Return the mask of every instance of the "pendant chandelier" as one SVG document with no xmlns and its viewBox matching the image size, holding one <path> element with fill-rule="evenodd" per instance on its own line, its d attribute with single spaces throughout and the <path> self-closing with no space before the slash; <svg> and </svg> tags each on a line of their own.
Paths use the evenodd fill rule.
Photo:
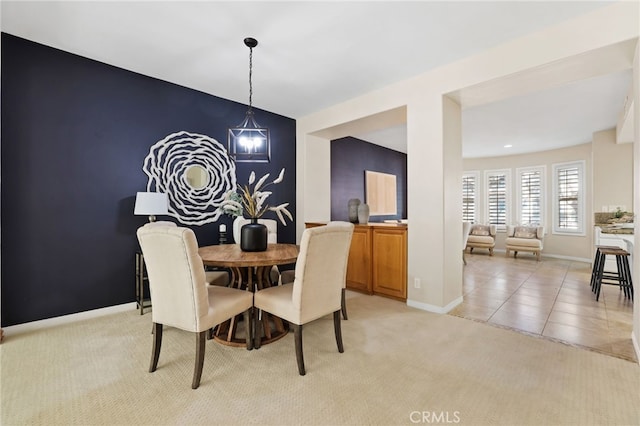
<svg viewBox="0 0 640 426">
<path fill-rule="evenodd" d="M 270 142 L 269 129 L 261 126 L 255 121 L 252 105 L 252 59 L 253 49 L 259 44 L 256 39 L 248 37 L 244 39 L 244 44 L 250 49 L 249 58 L 249 105 L 244 119 L 239 125 L 228 130 L 228 151 L 230 156 L 237 162 L 270 162 Z"/>
</svg>

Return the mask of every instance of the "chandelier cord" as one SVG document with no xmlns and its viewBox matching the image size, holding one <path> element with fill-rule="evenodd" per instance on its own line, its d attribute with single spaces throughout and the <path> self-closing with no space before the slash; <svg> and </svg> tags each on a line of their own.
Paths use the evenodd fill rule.
<svg viewBox="0 0 640 426">
<path fill-rule="evenodd" d="M 252 111 L 252 54 L 253 48 L 250 47 L 249 64 L 249 111 Z"/>
</svg>

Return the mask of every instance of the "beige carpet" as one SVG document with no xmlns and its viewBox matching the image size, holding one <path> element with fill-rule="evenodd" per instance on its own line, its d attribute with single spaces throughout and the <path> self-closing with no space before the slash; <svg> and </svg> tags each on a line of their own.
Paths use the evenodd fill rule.
<svg viewBox="0 0 640 426">
<path fill-rule="evenodd" d="M 343 322 L 344 354 L 337 353 L 331 318 L 319 320 L 305 328 L 304 338 L 307 375 L 301 378 L 297 373 L 292 334 L 255 352 L 209 342 L 200 389 L 191 390 L 195 341 L 193 334 L 166 328 L 158 371 L 147 373 L 151 345 L 150 314 L 141 316 L 135 311 L 8 337 L 1 346 L 1 425 L 91 425 L 108 424 L 137 425 L 255 424 L 272 425 L 306 424 L 329 425 L 397 425 L 426 424 L 504 425 L 599 424 L 631 425 L 640 423 L 640 366 L 631 362 L 451 316 L 426 313 L 385 298 L 348 293 L 349 320 Z"/>
</svg>

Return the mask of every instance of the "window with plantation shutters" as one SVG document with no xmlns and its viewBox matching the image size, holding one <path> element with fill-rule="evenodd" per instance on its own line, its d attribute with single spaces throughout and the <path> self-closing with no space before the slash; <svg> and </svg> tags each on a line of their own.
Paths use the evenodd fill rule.
<svg viewBox="0 0 640 426">
<path fill-rule="evenodd" d="M 470 173 L 464 175 L 462 180 L 463 204 L 462 202 L 463 214 L 463 221 L 475 223 L 477 222 L 477 205 L 478 173 Z"/>
<path fill-rule="evenodd" d="M 554 164 L 554 232 L 559 233 L 584 234 L 584 162 Z"/>
<path fill-rule="evenodd" d="M 519 169 L 517 170 L 519 187 L 518 190 L 518 223 L 524 225 L 534 225 L 538 226 L 543 225 L 544 221 L 543 216 L 544 208 L 544 179 L 545 171 L 544 166 Z"/>
<path fill-rule="evenodd" d="M 506 229 L 508 214 L 508 202 L 509 186 L 508 177 L 509 175 L 507 171 L 492 171 L 486 173 L 486 194 L 487 212 L 486 216 L 488 224 L 496 225 L 498 229 Z"/>
</svg>

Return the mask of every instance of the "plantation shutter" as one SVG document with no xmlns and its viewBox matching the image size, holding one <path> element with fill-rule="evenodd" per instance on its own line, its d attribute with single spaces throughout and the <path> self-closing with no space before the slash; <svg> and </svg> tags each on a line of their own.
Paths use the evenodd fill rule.
<svg viewBox="0 0 640 426">
<path fill-rule="evenodd" d="M 557 168 L 557 201 L 558 205 L 557 214 L 558 226 L 560 229 L 573 230 L 579 230 L 579 210 L 580 174 L 578 166 L 573 167 Z"/>
<path fill-rule="evenodd" d="M 477 184 L 475 176 L 468 175 L 463 177 L 463 221 L 472 223 L 476 221 L 476 186 Z"/>
<path fill-rule="evenodd" d="M 493 225 L 506 226 L 506 175 L 502 174 L 493 174 L 488 177 L 488 201 L 489 223 Z"/>
<path fill-rule="evenodd" d="M 541 203 L 542 197 L 541 176 L 541 172 L 536 170 L 522 172 L 520 178 L 521 213 L 520 222 L 523 224 L 541 224 Z"/>
</svg>

